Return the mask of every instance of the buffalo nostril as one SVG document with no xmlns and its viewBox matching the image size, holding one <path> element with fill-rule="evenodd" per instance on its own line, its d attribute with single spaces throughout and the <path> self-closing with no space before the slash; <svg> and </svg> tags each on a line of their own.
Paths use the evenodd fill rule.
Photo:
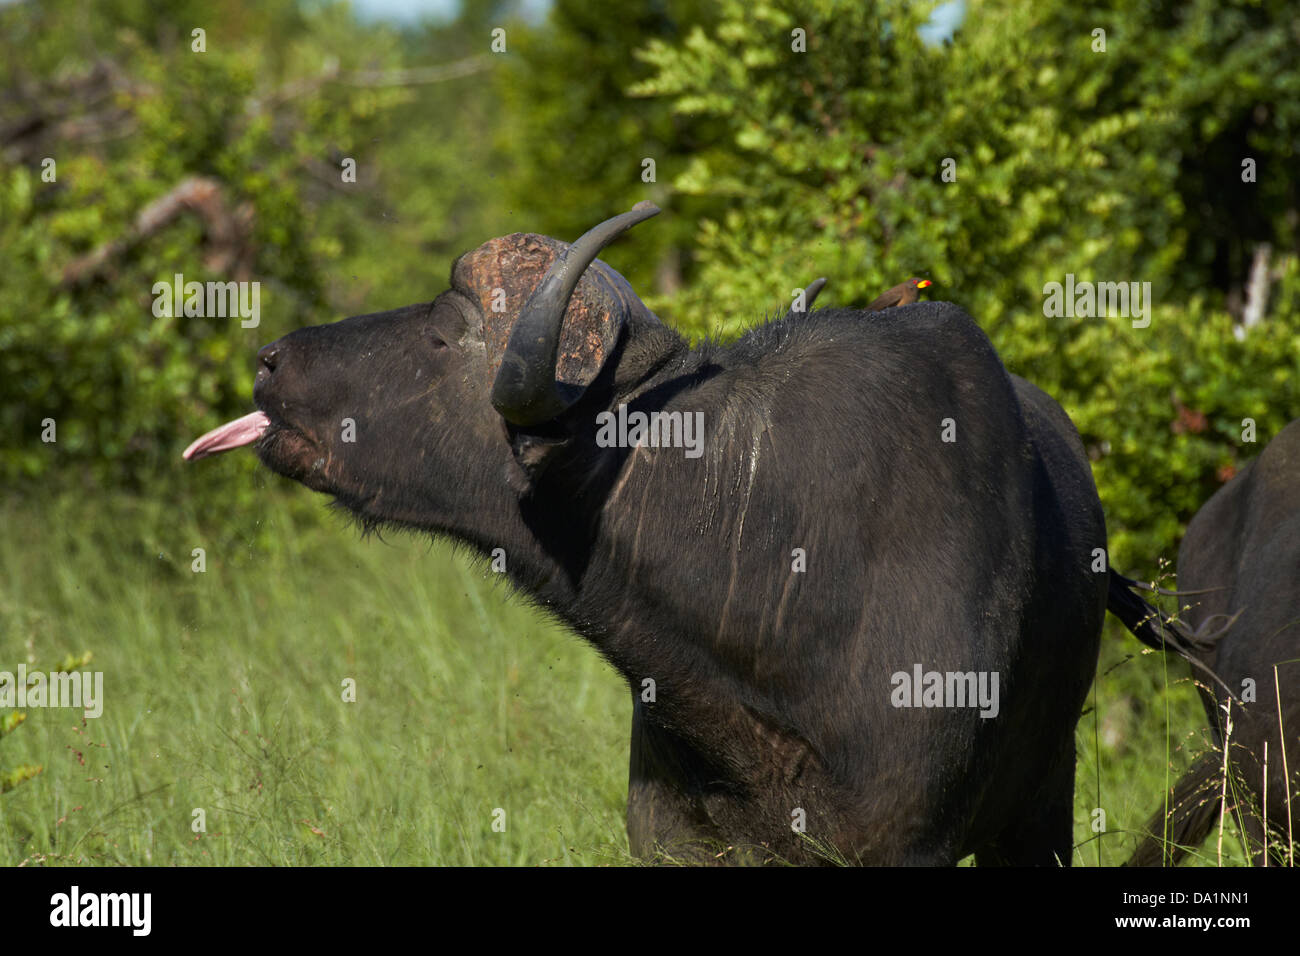
<svg viewBox="0 0 1300 956">
<path fill-rule="evenodd" d="M 279 359 L 279 350 L 277 346 L 273 345 L 264 346 L 259 352 L 258 357 L 261 365 L 266 368 L 268 372 L 274 372 L 277 366 Z"/>
</svg>

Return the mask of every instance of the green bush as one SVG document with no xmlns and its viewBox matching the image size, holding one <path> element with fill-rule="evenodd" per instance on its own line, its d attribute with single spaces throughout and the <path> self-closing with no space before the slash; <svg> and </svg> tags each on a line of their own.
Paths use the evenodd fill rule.
<svg viewBox="0 0 1300 956">
<path fill-rule="evenodd" d="M 398 60 L 378 32 L 351 46 L 341 41 L 351 26 L 346 10 L 336 7 L 305 18 L 288 2 L 272 4 L 281 32 L 233 33 L 211 9 L 196 7 L 170 24 L 207 24 L 206 51 L 160 37 L 155 18 L 130 4 L 89 13 L 79 4 L 65 2 L 0 9 L 8 82 L 28 92 L 7 101 L 0 120 L 54 127 L 66 110 L 65 134 L 18 140 L 0 174 L 0 246 L 6 250 L 6 280 L 0 288 L 0 425 L 8 439 L 0 446 L 0 479 L 81 475 L 95 482 L 141 482 L 171 465 L 190 436 L 250 408 L 256 348 L 285 331 L 328 318 L 325 280 L 362 228 L 339 216 L 320 228 L 321 192 L 343 189 L 339 160 L 367 142 L 377 113 L 410 97 L 401 87 L 352 90 L 326 81 L 333 75 Z M 259 283 L 260 326 L 244 329 L 240 317 L 157 316 L 154 283 L 171 283 L 175 274 L 196 282 L 241 280 Z M 157 227 L 141 228 L 141 215 L 191 182 L 213 185 L 217 219 L 190 204 Z M 81 135 L 77 130 L 105 123 L 108 132 Z M 90 52 L 69 50 L 68 35 L 78 38 Z"/>
</svg>

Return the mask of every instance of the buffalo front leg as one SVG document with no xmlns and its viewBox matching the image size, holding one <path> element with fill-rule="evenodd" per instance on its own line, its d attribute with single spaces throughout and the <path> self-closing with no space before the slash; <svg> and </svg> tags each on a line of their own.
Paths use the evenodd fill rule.
<svg viewBox="0 0 1300 956">
<path fill-rule="evenodd" d="M 629 845 L 633 855 L 646 860 L 669 861 L 712 862 L 717 849 L 710 840 L 711 824 L 694 792 L 693 781 L 697 775 L 687 748 L 672 736 L 648 722 L 638 693 L 634 690 L 627 817 Z"/>
</svg>

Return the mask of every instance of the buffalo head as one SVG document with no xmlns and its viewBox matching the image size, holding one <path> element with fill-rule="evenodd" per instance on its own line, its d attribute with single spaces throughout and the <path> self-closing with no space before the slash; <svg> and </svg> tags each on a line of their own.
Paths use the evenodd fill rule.
<svg viewBox="0 0 1300 956">
<path fill-rule="evenodd" d="M 184 452 L 191 460 L 255 442 L 262 461 L 276 472 L 334 496 L 368 523 L 395 522 L 436 530 L 459 524 L 466 487 L 482 491 L 485 455 L 492 454 L 508 489 L 525 492 L 566 433 L 562 421 L 593 387 L 605 396 L 643 371 L 647 362 L 630 361 L 620 375 L 611 361 L 631 337 L 649 337 L 659 344 L 658 353 L 682 342 L 643 305 L 624 278 L 595 256 L 619 234 L 660 212 L 652 203 L 645 202 L 595 227 L 571 245 L 544 236 L 521 233 L 495 239 L 460 257 L 453 266 L 450 288 L 430 302 L 294 331 L 260 350 L 254 397 L 260 410 L 203 435 Z"/>
</svg>

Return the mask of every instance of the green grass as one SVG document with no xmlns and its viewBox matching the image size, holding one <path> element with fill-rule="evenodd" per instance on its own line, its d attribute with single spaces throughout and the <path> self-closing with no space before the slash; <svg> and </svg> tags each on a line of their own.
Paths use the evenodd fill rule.
<svg viewBox="0 0 1300 956">
<path fill-rule="evenodd" d="M 43 772 L 0 797 L 0 865 L 47 863 L 162 865 L 630 864 L 623 824 L 631 702 L 624 684 L 593 650 L 510 595 L 497 576 L 445 545 L 414 536 L 363 537 L 315 496 L 269 477 L 225 511 L 198 510 L 193 493 L 13 496 L 0 506 L 0 670 L 45 669 L 65 655 L 93 651 L 90 669 L 104 671 L 104 716 L 91 721 L 70 710 L 28 708 L 26 722 L 0 741 L 0 770 L 40 763 Z M 1169 771 L 1166 779 L 1166 701 L 1164 664 L 1116 627 L 1107 631 L 1095 710 L 1080 721 L 1074 865 L 1111 865 L 1124 861 L 1135 841 L 1123 832 L 1144 822 L 1199 745 L 1203 713 L 1182 667 L 1169 665 Z M 1106 833 L 1096 841 L 1089 824 L 1095 807 L 1106 809 Z M 1225 862 L 1242 863 L 1238 840 L 1229 833 Z M 206 548 L 206 572 L 190 570 L 195 547 Z M 343 702 L 342 683 L 356 680 L 357 702 Z M 191 831 L 196 808 L 206 813 L 206 833 Z M 505 809 L 505 830 L 492 829 L 496 808 Z M 1202 862 L 1214 863 L 1214 838 L 1202 850 Z"/>
<path fill-rule="evenodd" d="M 1184 662 L 1145 649 L 1112 617 L 1108 617 L 1097 678 L 1076 733 L 1075 850 L 1074 865 L 1093 866 L 1099 865 L 1116 866 L 1124 863 L 1137 845 L 1137 834 L 1156 810 L 1162 807 L 1163 794 L 1211 743 L 1204 710 Z M 1235 822 L 1225 826 L 1222 865 L 1247 865 Z M 1217 830 L 1184 865 L 1217 865 Z M 1098 836 L 1091 828 L 1098 808 L 1104 811 L 1105 832 Z M 1167 613 L 1176 610 L 1172 605 L 1163 608 Z"/>
<path fill-rule="evenodd" d="M 406 536 L 367 539 L 323 509 L 320 497 L 267 490 L 255 514 L 213 515 L 127 498 L 9 504 L 0 509 L 0 669 L 12 670 L 30 656 L 43 663 L 88 648 L 106 683 L 104 716 L 83 722 L 79 711 L 29 708 L 27 721 L 0 742 L 0 767 L 43 763 L 45 772 L 0 798 L 0 863 L 259 864 L 520 864 L 627 861 L 623 821 L 630 701 L 625 685 L 592 650 L 507 594 L 492 576 L 441 544 Z M 192 548 L 207 547 L 207 572 L 190 571 Z M 190 830 L 195 807 L 206 811 L 206 835 Z M 357 702 L 342 701 L 343 679 L 356 680 Z M 505 832 L 492 830 L 494 809 L 505 809 Z"/>
</svg>

